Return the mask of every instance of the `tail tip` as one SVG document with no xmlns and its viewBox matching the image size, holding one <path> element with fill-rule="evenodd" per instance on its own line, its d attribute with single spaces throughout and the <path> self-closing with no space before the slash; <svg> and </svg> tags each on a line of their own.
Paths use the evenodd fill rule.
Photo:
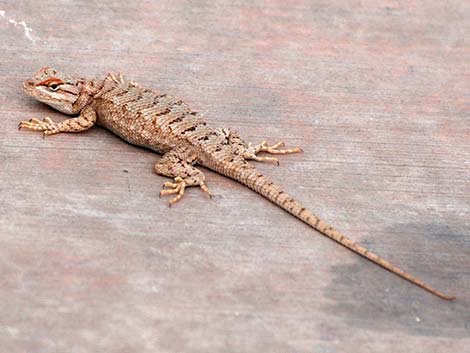
<svg viewBox="0 0 470 353">
<path fill-rule="evenodd" d="M 448 301 L 452 301 L 456 300 L 456 296 L 448 295 L 440 294 L 439 297 L 443 299 Z"/>
</svg>

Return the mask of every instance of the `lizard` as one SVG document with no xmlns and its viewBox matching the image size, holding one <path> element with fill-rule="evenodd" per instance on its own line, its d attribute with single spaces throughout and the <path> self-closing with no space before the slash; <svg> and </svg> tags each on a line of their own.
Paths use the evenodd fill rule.
<svg viewBox="0 0 470 353">
<path fill-rule="evenodd" d="M 317 231 L 363 257 L 408 281 L 445 300 L 455 300 L 454 296 L 445 294 L 435 289 L 418 278 L 404 271 L 345 236 L 305 207 L 276 184 L 262 174 L 250 161 L 279 163 L 278 158 L 259 154 L 263 152 L 273 155 L 280 155 L 303 152 L 300 148 L 285 148 L 283 141 L 270 145 L 265 140 L 257 145 L 245 142 L 236 131 L 226 128 L 213 128 L 206 123 L 201 114 L 193 110 L 182 100 L 158 90 L 144 87 L 132 81 L 125 80 L 121 74 L 116 75 L 109 73 L 103 78 L 84 78 L 70 75 L 45 66 L 23 83 L 23 89 L 26 94 L 71 117 L 58 123 L 47 117 L 42 120 L 34 118 L 19 123 L 19 129 L 24 128 L 43 132 L 43 137 L 60 133 L 76 133 L 88 130 L 96 125 L 106 128 L 129 143 L 149 149 L 163 155 L 154 168 L 156 173 L 173 179 L 164 183 L 160 196 L 173 195 L 169 202 L 170 206 L 182 198 L 187 187 L 199 187 L 212 198 L 212 194 L 205 183 L 205 176 L 197 166 L 202 166 L 239 182 L 256 192 Z"/>
</svg>

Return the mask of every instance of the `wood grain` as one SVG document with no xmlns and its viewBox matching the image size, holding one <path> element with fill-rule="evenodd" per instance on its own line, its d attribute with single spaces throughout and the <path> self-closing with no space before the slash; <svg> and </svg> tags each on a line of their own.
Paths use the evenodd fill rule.
<svg viewBox="0 0 470 353">
<path fill-rule="evenodd" d="M 470 345 L 470 80 L 470 6 L 460 1 L 291 1 L 235 2 L 139 1 L 75 2 L 0 1 L 0 35 L 1 45 L 0 128 L 0 347 L 7 352 L 398 352 L 465 352 Z M 302 146 L 304 155 L 283 157 L 280 167 L 260 164 L 260 169 L 345 234 L 429 283 L 458 297 L 455 303 L 445 303 L 334 244 L 240 185 L 207 171 L 208 184 L 216 196 L 210 203 L 200 190 L 189 190 L 183 202 L 170 210 L 157 195 L 164 180 L 152 172 L 157 155 L 127 144 L 100 128 L 78 135 L 59 135 L 44 139 L 32 132 L 16 131 L 18 121 L 34 117 L 61 120 L 62 116 L 21 93 L 21 82 L 46 64 L 80 75 L 103 75 L 108 71 L 122 71 L 128 78 L 184 98 L 214 125 L 235 128 L 249 141 L 284 139 L 291 146 Z"/>
</svg>

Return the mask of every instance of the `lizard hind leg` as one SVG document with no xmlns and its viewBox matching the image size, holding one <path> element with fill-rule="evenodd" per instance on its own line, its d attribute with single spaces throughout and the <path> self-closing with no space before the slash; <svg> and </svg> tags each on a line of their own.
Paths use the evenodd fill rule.
<svg viewBox="0 0 470 353">
<path fill-rule="evenodd" d="M 163 188 L 160 192 L 160 196 L 175 195 L 169 202 L 170 206 L 179 201 L 183 197 L 186 187 L 193 186 L 198 186 L 212 198 L 212 194 L 207 187 L 205 183 L 205 175 L 193 165 L 197 162 L 197 155 L 191 149 L 185 148 L 177 148 L 166 153 L 155 166 L 155 170 L 157 174 L 169 177 L 174 179 L 173 182 L 165 182 Z"/>
<path fill-rule="evenodd" d="M 216 132 L 221 136 L 225 138 L 232 147 L 234 152 L 238 155 L 242 156 L 245 160 L 253 160 L 261 162 L 270 162 L 279 165 L 279 161 L 276 157 L 262 156 L 258 156 L 258 153 L 265 152 L 270 154 L 281 155 L 285 154 L 298 153 L 302 152 L 302 149 L 298 148 L 283 149 L 279 148 L 285 146 L 284 142 L 280 141 L 272 145 L 268 145 L 267 141 L 262 141 L 259 145 L 254 145 L 251 143 L 245 143 L 238 133 L 229 129 L 220 129 Z"/>
<path fill-rule="evenodd" d="M 279 147 L 284 147 L 285 145 L 283 141 L 280 141 L 272 145 L 268 145 L 266 141 L 262 141 L 260 144 L 256 145 L 249 143 L 243 155 L 244 159 L 250 159 L 262 162 L 266 161 L 269 162 L 273 162 L 279 165 L 279 161 L 276 157 L 262 156 L 256 155 L 261 152 L 265 152 L 270 154 L 281 155 L 295 153 L 299 153 L 303 150 L 299 148 L 282 149 Z"/>
</svg>

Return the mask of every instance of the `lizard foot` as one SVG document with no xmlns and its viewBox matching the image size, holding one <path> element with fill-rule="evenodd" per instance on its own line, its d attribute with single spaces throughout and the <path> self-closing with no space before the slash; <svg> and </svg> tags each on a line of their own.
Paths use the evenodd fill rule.
<svg viewBox="0 0 470 353">
<path fill-rule="evenodd" d="M 193 186 L 197 185 L 201 187 L 202 190 L 208 194 L 212 200 L 212 194 L 207 187 L 204 181 L 200 181 L 199 184 L 194 184 L 190 183 L 188 184 L 183 178 L 179 177 L 175 177 L 173 182 L 164 182 L 163 188 L 160 192 L 160 197 L 170 195 L 176 194 L 176 196 L 169 201 L 169 206 L 179 201 L 183 196 L 187 185 L 188 186 Z"/>
<path fill-rule="evenodd" d="M 297 148 L 283 149 L 279 149 L 279 147 L 285 147 L 285 143 L 282 141 L 277 142 L 273 145 L 269 146 L 268 145 L 266 141 L 262 141 L 260 145 L 254 147 L 256 151 L 257 148 L 258 152 L 266 152 L 272 154 L 278 154 L 282 155 L 285 154 L 298 153 L 303 152 L 301 148 L 295 147 Z"/>
<path fill-rule="evenodd" d="M 284 149 L 280 149 L 280 147 L 284 147 L 285 145 L 283 141 L 279 141 L 273 145 L 269 146 L 266 141 L 262 141 L 259 145 L 253 145 L 249 142 L 247 150 L 242 156 L 246 159 L 250 159 L 262 162 L 271 162 L 275 163 L 279 166 L 279 161 L 277 158 L 264 156 L 263 157 L 257 156 L 257 153 L 262 152 L 279 155 L 289 154 L 294 153 L 298 153 L 302 152 L 302 149 L 298 148 Z"/>
<path fill-rule="evenodd" d="M 28 121 L 21 121 L 18 126 L 19 129 L 24 128 L 25 128 L 38 131 L 43 131 L 43 137 L 47 135 L 50 135 L 58 133 L 59 131 L 57 124 L 50 119 L 49 117 L 45 117 L 42 122 L 39 119 L 33 118 Z"/>
<path fill-rule="evenodd" d="M 243 159 L 244 158 L 247 160 L 254 160 L 260 162 L 269 162 L 277 164 L 279 166 L 280 163 L 278 158 L 265 156 L 260 157 L 253 153 L 249 152 L 245 152 L 243 155 Z"/>
</svg>

